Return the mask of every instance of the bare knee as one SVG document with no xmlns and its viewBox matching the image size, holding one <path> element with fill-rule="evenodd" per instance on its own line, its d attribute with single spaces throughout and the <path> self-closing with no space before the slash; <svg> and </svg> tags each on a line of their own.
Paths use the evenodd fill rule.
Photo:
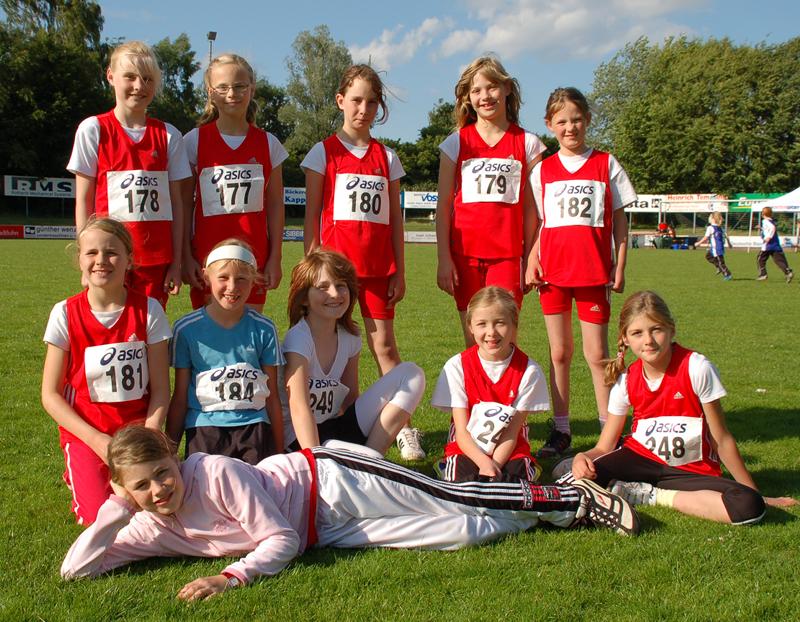
<svg viewBox="0 0 800 622">
<path fill-rule="evenodd" d="M 571 342 L 568 344 L 561 344 L 553 346 L 552 344 L 550 347 L 550 359 L 554 367 L 568 367 L 571 363 L 574 352 L 574 347 Z"/>
</svg>

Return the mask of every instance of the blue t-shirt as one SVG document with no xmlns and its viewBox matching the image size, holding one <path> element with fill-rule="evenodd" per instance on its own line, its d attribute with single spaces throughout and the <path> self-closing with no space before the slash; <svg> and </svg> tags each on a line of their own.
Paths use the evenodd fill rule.
<svg viewBox="0 0 800 622">
<path fill-rule="evenodd" d="M 229 427 L 268 421 L 264 402 L 268 396 L 267 379 L 261 366 L 277 366 L 285 364 L 277 331 L 272 321 L 254 310 L 248 308 L 239 323 L 228 329 L 217 324 L 208 314 L 204 307 L 179 319 L 175 324 L 171 346 L 171 364 L 175 369 L 191 369 L 185 428 L 206 426 Z"/>
</svg>

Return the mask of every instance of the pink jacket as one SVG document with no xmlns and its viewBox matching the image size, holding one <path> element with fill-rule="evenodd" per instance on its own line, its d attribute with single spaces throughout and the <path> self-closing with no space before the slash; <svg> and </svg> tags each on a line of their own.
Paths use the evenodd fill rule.
<svg viewBox="0 0 800 622">
<path fill-rule="evenodd" d="M 80 535 L 70 548 L 61 568 L 61 576 L 66 579 L 95 576 L 133 561 L 151 557 L 190 556 L 202 557 L 245 556 L 220 571 L 232 574 L 245 583 L 260 575 L 275 575 L 307 547 L 309 532 L 309 501 L 313 483 L 312 470 L 306 457 L 300 452 L 269 457 L 255 466 L 224 456 L 193 454 L 180 466 L 185 488 L 183 504 L 177 512 L 167 517 L 144 511 L 137 512 L 123 499 L 113 494 L 101 507 L 95 523 Z"/>
</svg>

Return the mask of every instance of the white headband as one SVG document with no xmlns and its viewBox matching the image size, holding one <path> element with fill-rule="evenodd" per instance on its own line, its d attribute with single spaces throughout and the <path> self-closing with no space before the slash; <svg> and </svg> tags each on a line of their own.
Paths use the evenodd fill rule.
<svg viewBox="0 0 800 622">
<path fill-rule="evenodd" d="M 207 268 L 213 263 L 220 260 L 241 260 L 251 265 L 257 269 L 257 265 L 256 260 L 252 252 L 241 246 L 232 244 L 219 247 L 211 251 L 206 259 L 205 266 Z"/>
</svg>

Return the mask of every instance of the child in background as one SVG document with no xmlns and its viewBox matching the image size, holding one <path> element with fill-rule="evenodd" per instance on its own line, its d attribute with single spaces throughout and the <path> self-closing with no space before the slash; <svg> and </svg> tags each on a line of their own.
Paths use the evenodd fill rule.
<svg viewBox="0 0 800 622">
<path fill-rule="evenodd" d="M 516 346 L 519 310 L 511 292 L 496 286 L 490 286 L 480 290 L 472 297 L 466 311 L 466 322 L 476 345 L 448 360 L 441 373 L 432 398 L 432 405 L 451 413 L 450 433 L 445 450 L 444 480 L 465 481 L 486 478 L 493 481 L 537 480 L 537 467 L 531 455 L 527 431 L 527 413 L 549 410 L 549 402 L 545 378 L 540 367 Z"/>
<path fill-rule="evenodd" d="M 396 306 L 405 295 L 404 235 L 400 198 L 400 179 L 405 173 L 395 151 L 371 138 L 372 123 L 384 123 L 388 115 L 381 78 L 369 65 L 354 65 L 344 73 L 336 95 L 336 102 L 343 115 L 343 126 L 336 133 L 313 147 L 301 163 L 306 176 L 306 202 L 304 241 L 306 254 L 321 245 L 342 253 L 354 264 L 358 278 L 358 298 L 368 343 L 381 375 L 385 374 L 401 362 L 393 325 Z M 397 439 L 401 455 L 405 460 L 420 460 L 425 458 L 418 430 L 404 426 Z"/>
<path fill-rule="evenodd" d="M 793 272 L 789 267 L 781 246 L 780 241 L 773 218 L 773 213 L 771 207 L 766 207 L 761 210 L 762 217 L 760 233 L 762 240 L 761 250 L 757 258 L 757 262 L 759 273 L 757 280 L 762 281 L 768 278 L 766 267 L 767 260 L 771 256 L 776 265 L 784 272 L 787 285 L 793 278 Z"/>
<path fill-rule="evenodd" d="M 564 528 L 584 522 L 625 535 L 638 534 L 639 522 L 636 513 L 626 502 L 585 479 L 566 486 L 540 486 L 528 483 L 444 483 L 388 462 L 348 451 L 318 447 L 300 452 L 273 456 L 253 466 L 227 457 L 195 454 L 180 464 L 168 439 L 162 433 L 131 425 L 113 437 L 108 454 L 115 494 L 103 504 L 96 523 L 75 540 L 61 565 L 62 578 L 94 577 L 132 562 L 153 557 L 242 557 L 225 565 L 219 574 L 195 579 L 181 588 L 176 597 L 188 601 L 200 600 L 278 573 L 309 547 L 454 550 L 530 529 L 541 521 Z"/>
<path fill-rule="evenodd" d="M 165 308 L 169 294 L 176 295 L 180 288 L 184 209 L 180 181 L 192 177 L 180 132 L 170 124 L 147 117 L 145 111 L 160 87 L 161 73 L 156 56 L 150 47 L 138 41 L 129 41 L 114 48 L 106 76 L 114 91 L 116 103 L 112 111 L 83 120 L 77 129 L 73 150 L 67 169 L 76 175 L 76 229 L 81 231 L 90 215 L 107 216 L 122 221 L 132 236 L 136 267 L 131 270 L 128 283 L 130 287 L 158 300 Z"/>
<path fill-rule="evenodd" d="M 352 319 L 352 311 L 357 295 L 357 279 L 354 266 L 346 257 L 334 251 L 321 248 L 310 252 L 293 268 L 288 301 L 289 325 L 283 345 L 286 364 L 284 372 L 286 396 L 283 401 L 286 444 L 292 449 L 312 448 L 332 439 L 365 445 L 384 455 L 400 430 L 407 423 L 422 397 L 425 387 L 424 372 L 411 362 L 400 363 L 381 377 L 364 394 L 359 394 L 359 360 L 361 341 L 358 330 Z"/>
<path fill-rule="evenodd" d="M 726 395 L 715 366 L 703 356 L 674 343 L 675 323 L 665 302 L 655 292 L 643 291 L 628 297 L 620 313 L 617 357 L 607 362 L 606 377 L 611 390 L 608 408 L 609 417 L 595 448 L 576 455 L 572 464 L 572 476 L 595 479 L 602 486 L 612 485 L 612 490 L 634 504 L 670 506 L 688 515 L 731 524 L 751 524 L 761 521 L 766 505 L 787 506 L 798 503 L 790 498 L 762 498 L 740 455 L 734 438 L 726 426 L 720 399 Z M 631 435 L 617 448 L 627 413 L 633 408 Z M 638 359 L 625 370 L 624 356 L 629 348 Z M 720 461 L 735 479 L 721 477 Z"/>
<path fill-rule="evenodd" d="M 612 155 L 587 147 L 585 139 L 591 115 L 587 100 L 576 88 L 558 88 L 549 96 L 544 120 L 559 142 L 560 151 L 536 166 L 531 176 L 531 183 L 542 225 L 528 263 L 527 280 L 537 285 L 550 347 L 550 384 L 554 415 L 553 426 L 548 441 L 537 453 L 538 458 L 551 458 L 564 454 L 571 445 L 570 416 L 570 370 L 574 348 L 572 328 L 572 300 L 575 299 L 581 330 L 584 356 L 590 369 L 600 424 L 605 422 L 609 388 L 604 385 L 603 360 L 608 357 L 608 323 L 610 315 L 610 289 L 619 293 L 623 291 L 627 238 L 627 222 L 623 207 L 637 200 L 636 194 L 625 172 Z"/>
<path fill-rule="evenodd" d="M 86 290 L 55 305 L 50 315 L 44 337 L 47 346 L 41 392 L 43 407 L 59 426 L 59 437 L 66 464 L 64 479 L 72 494 L 72 508 L 79 524 L 88 525 L 95 520 L 98 509 L 111 493 L 105 459 L 110 436 L 124 425 L 136 421 L 143 421 L 149 427 L 160 429 L 166 416 L 170 390 L 167 345 L 171 334 L 167 318 L 158 302 L 125 287 L 126 274 L 133 266 L 133 245 L 130 234 L 121 222 L 111 219 L 90 217 L 77 236 L 78 262 Z"/>
<path fill-rule="evenodd" d="M 722 274 L 724 280 L 729 281 L 732 279 L 731 273 L 726 265 L 724 257 L 725 251 L 726 235 L 722 227 L 723 218 L 720 212 L 713 212 L 709 217 L 709 224 L 702 239 L 695 243 L 697 247 L 709 241 L 709 249 L 705 256 L 706 260 L 716 268 L 716 274 Z"/>
<path fill-rule="evenodd" d="M 259 311 L 263 308 L 267 290 L 278 288 L 281 278 L 281 253 L 284 218 L 282 163 L 289 155 L 276 137 L 254 125 L 258 108 L 254 99 L 256 78 L 253 69 L 245 59 L 235 54 L 223 54 L 212 60 L 203 77 L 208 99 L 197 128 L 188 132 L 184 138 L 189 161 L 195 174 L 194 194 L 186 197 L 187 214 L 185 225 L 183 272 L 185 281 L 191 285 L 190 293 L 193 309 L 206 305 L 210 296 L 202 275 L 202 261 L 217 243 L 232 236 L 247 243 L 253 250 L 262 279 L 256 281 L 247 303 Z"/>
<path fill-rule="evenodd" d="M 466 310 L 471 297 L 485 285 L 499 285 L 511 291 L 519 307 L 523 302 L 525 262 L 533 243 L 538 222 L 527 180 L 534 165 L 539 162 L 546 148 L 539 138 L 518 126 L 521 101 L 518 81 L 510 76 L 496 57 L 486 56 L 475 59 L 464 71 L 455 88 L 455 114 L 457 130 L 441 142 L 436 223 L 438 258 L 437 281 L 439 288 L 454 297 L 460 315 L 466 347 L 474 344 L 473 336 L 466 323 Z"/>
<path fill-rule="evenodd" d="M 204 278 L 211 297 L 208 305 L 185 316 L 175 323 L 172 345 L 172 364 L 175 369 L 175 386 L 167 420 L 167 433 L 177 444 L 186 430 L 186 455 L 198 452 L 227 455 L 254 464 L 266 457 L 283 450 L 283 422 L 277 382 L 277 367 L 283 364 L 278 334 L 273 322 L 246 305 L 254 286 L 263 276 L 256 259 L 246 242 L 229 238 L 217 244 L 205 260 Z"/>
</svg>

